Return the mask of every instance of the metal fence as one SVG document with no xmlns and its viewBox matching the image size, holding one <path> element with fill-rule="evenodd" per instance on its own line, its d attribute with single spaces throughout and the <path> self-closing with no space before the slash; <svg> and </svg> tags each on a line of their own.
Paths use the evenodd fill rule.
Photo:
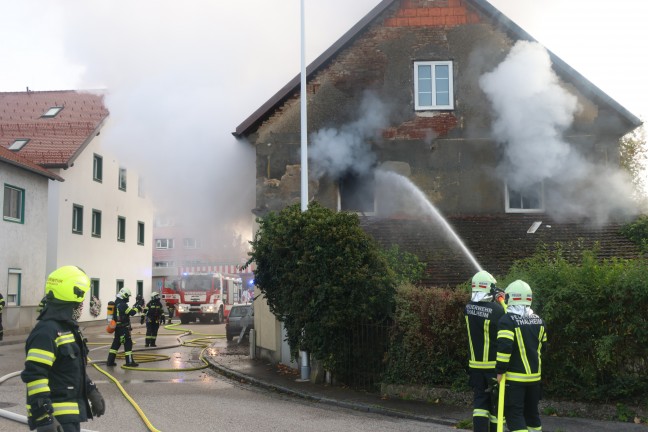
<svg viewBox="0 0 648 432">
<path fill-rule="evenodd" d="M 378 391 L 386 365 L 386 359 L 389 348 L 390 331 L 392 327 L 390 322 L 377 323 L 373 322 L 359 322 L 349 328 L 344 349 L 345 357 L 342 363 L 345 366 L 336 372 L 334 379 L 351 387 L 368 391 Z"/>
</svg>

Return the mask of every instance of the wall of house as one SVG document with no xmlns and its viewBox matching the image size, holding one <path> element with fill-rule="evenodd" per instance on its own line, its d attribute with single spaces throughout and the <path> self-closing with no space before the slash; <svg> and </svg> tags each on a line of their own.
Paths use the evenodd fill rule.
<svg viewBox="0 0 648 432">
<path fill-rule="evenodd" d="M 135 296 L 138 281 L 142 281 L 145 300 L 150 298 L 152 280 L 153 218 L 153 207 L 149 200 L 138 193 L 138 174 L 134 167 L 120 164 L 119 160 L 103 145 L 101 134 L 93 139 L 74 162 L 73 166 L 65 170 L 58 170 L 57 174 L 64 178 L 65 182 L 51 184 L 50 205 L 50 247 L 47 264 L 48 272 L 62 265 L 76 265 L 83 269 L 91 279 L 99 279 L 102 310 L 98 317 L 92 317 L 89 312 L 89 295 L 87 296 L 81 321 L 93 320 L 98 321 L 105 319 L 107 302 L 115 299 L 117 280 L 122 280 Z M 72 233 L 72 220 L 73 204 L 83 205 L 83 234 Z M 99 182 L 93 180 L 93 163 L 94 153 L 103 157 L 103 181 Z M 102 218 L 101 237 L 92 236 L 92 209 L 101 211 Z M 117 216 L 126 217 L 125 241 L 117 241 Z M 121 165 L 128 170 L 126 192 L 118 189 L 119 169 Z M 143 246 L 137 243 L 138 222 L 144 222 L 145 232 Z M 111 127 L 108 121 L 103 129 Z"/>
<path fill-rule="evenodd" d="M 503 156 L 501 150 L 491 137 L 492 114 L 490 105 L 478 84 L 479 77 L 503 60 L 514 41 L 462 0 L 404 0 L 396 3 L 346 48 L 339 52 L 332 62 L 308 81 L 308 127 L 311 134 L 323 128 L 340 128 L 362 118 L 360 107 L 364 90 L 372 90 L 389 110 L 389 124 L 382 129 L 379 137 L 369 141 L 378 162 L 398 162 L 407 164 L 411 179 L 444 214 L 489 214 L 505 212 L 504 183 L 493 172 Z M 298 200 L 300 183 L 293 181 L 300 165 L 300 100 L 298 91 L 281 106 L 249 137 L 257 151 L 257 212 L 279 209 Z M 453 60 L 455 108 L 449 111 L 414 111 L 413 62 L 418 60 Z M 577 97 L 582 108 L 567 136 L 593 158 L 610 157 L 618 137 L 595 136 L 601 116 L 596 105 L 573 87 L 563 83 Z M 330 208 L 337 208 L 337 178 L 316 179 L 308 194 Z"/>
<path fill-rule="evenodd" d="M 0 161 L 0 195 L 4 196 L 4 185 L 6 184 L 20 188 L 24 190 L 25 203 L 24 208 L 24 223 L 18 223 L 0 220 L 0 238 L 2 242 L 0 249 L 0 292 L 4 297 L 7 304 L 3 312 L 3 324 L 5 333 L 10 334 L 32 328 L 35 321 L 34 310 L 43 293 L 46 276 L 47 213 L 48 178 L 38 175 L 12 165 Z M 8 277 L 9 268 L 21 270 L 20 305 L 10 305 L 7 301 Z"/>
</svg>

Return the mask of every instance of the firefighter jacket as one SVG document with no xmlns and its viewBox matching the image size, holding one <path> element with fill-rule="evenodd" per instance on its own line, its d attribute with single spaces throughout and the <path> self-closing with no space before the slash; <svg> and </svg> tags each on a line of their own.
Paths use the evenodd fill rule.
<svg viewBox="0 0 648 432">
<path fill-rule="evenodd" d="M 475 302 L 471 301 L 465 306 L 464 315 L 468 333 L 469 349 L 469 369 L 494 370 L 496 363 L 496 351 L 497 329 L 498 321 L 504 314 L 504 310 L 501 304 L 494 302 Z"/>
<path fill-rule="evenodd" d="M 542 319 L 534 314 L 523 316 L 508 312 L 499 320 L 497 342 L 497 356 L 496 373 L 501 374 L 506 373 L 507 383 L 535 383 L 541 381 L 541 358 L 545 348 L 547 340 L 545 325 Z"/>
<path fill-rule="evenodd" d="M 162 304 L 160 299 L 151 299 L 147 304 L 145 309 L 148 322 L 157 322 L 161 321 L 163 317 L 163 313 Z"/>
<path fill-rule="evenodd" d="M 77 323 L 72 318 L 73 303 L 55 303 L 49 300 L 47 306 L 40 314 L 37 323 L 26 340 L 25 348 L 26 354 L 25 367 L 21 374 L 22 381 L 26 383 L 28 423 L 31 429 L 51 423 L 47 411 L 53 414 L 61 424 L 83 422 L 92 417 L 92 412 L 87 397 L 94 387 L 86 372 L 88 349 Z"/>
<path fill-rule="evenodd" d="M 2 313 L 5 306 L 5 302 L 4 298 L 1 293 L 0 296 L 0 314 Z"/>
<path fill-rule="evenodd" d="M 117 297 L 115 301 L 114 313 L 115 319 L 116 324 L 118 328 L 122 327 L 131 328 L 130 317 L 135 315 L 139 312 L 141 312 L 141 307 L 135 305 L 131 308 L 128 304 L 128 300 Z"/>
</svg>

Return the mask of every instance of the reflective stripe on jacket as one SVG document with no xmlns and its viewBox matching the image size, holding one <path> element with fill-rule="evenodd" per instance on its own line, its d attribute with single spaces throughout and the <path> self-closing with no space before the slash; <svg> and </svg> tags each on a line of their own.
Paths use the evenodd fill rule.
<svg viewBox="0 0 648 432">
<path fill-rule="evenodd" d="M 538 382 L 541 378 L 541 362 L 547 339 L 546 329 L 542 319 L 536 315 L 523 316 L 507 312 L 499 321 L 497 343 L 497 359 L 496 370 L 498 374 L 506 373 L 507 382 L 528 383 Z"/>
<path fill-rule="evenodd" d="M 504 314 L 504 309 L 499 303 L 491 302 L 474 302 L 470 301 L 465 307 L 464 314 L 468 334 L 469 348 L 469 367 L 472 369 L 494 369 L 496 365 L 496 355 L 497 325 L 499 320 Z"/>
</svg>

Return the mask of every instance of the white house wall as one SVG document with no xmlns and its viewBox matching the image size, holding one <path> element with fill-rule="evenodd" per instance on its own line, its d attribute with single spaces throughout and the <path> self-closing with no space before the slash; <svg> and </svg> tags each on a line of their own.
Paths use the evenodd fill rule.
<svg viewBox="0 0 648 432">
<path fill-rule="evenodd" d="M 138 281 L 142 281 L 144 297 L 148 300 L 151 292 L 152 241 L 153 215 L 152 207 L 148 199 L 138 196 L 138 174 L 133 167 L 121 165 L 114 155 L 102 144 L 102 138 L 101 134 L 93 139 L 74 162 L 73 167 L 56 171 L 66 182 L 50 182 L 52 201 L 50 205 L 50 244 L 52 249 L 48 255 L 47 270 L 51 271 L 62 265 L 76 265 L 83 269 L 90 278 L 99 280 L 99 291 L 102 309 L 100 314 L 96 319 L 89 314 L 90 295 L 87 296 L 81 321 L 94 320 L 104 320 L 107 302 L 115 299 L 117 280 L 123 280 L 135 297 Z M 72 233 L 72 220 L 73 204 L 83 206 L 83 234 Z M 101 237 L 92 237 L 92 209 L 101 211 L 102 219 Z M 93 180 L 93 160 L 95 153 L 103 158 L 103 181 L 99 182 Z M 124 243 L 117 240 L 117 216 L 126 217 L 126 233 Z M 127 169 L 127 181 L 126 192 L 118 188 L 119 170 L 120 166 Z M 137 222 L 145 222 L 144 245 L 137 245 Z"/>
<path fill-rule="evenodd" d="M 4 197 L 4 185 L 8 184 L 24 190 L 24 223 L 17 223 L 0 220 L 0 240 L 2 245 L 0 249 L 0 291 L 7 302 L 8 274 L 9 269 L 17 269 L 21 270 L 20 305 L 15 306 L 7 304 L 3 314 L 3 325 L 7 335 L 17 330 L 33 327 L 35 317 L 33 312 L 43 293 L 46 275 L 47 213 L 48 178 L 0 161 L 0 184 L 2 197 Z"/>
</svg>

